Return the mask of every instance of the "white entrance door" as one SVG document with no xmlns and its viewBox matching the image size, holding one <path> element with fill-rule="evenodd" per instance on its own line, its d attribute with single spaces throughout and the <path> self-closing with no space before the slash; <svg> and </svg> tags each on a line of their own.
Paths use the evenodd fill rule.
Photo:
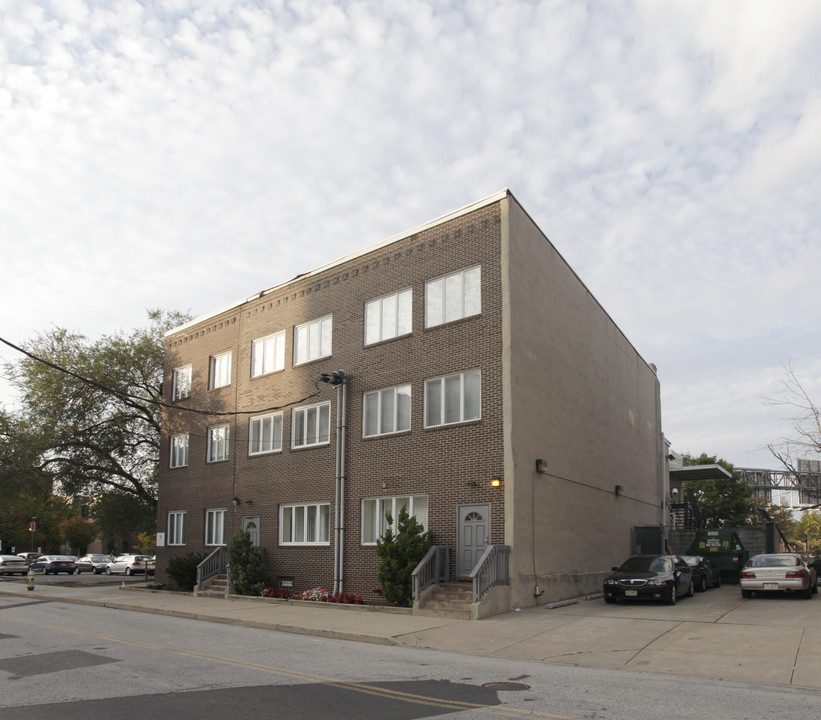
<svg viewBox="0 0 821 720">
<path fill-rule="evenodd" d="M 260 540 L 259 531 L 259 516 L 253 517 L 243 517 L 242 521 L 243 531 L 249 532 L 251 541 L 254 547 L 259 547 Z"/>
<path fill-rule="evenodd" d="M 490 542 L 490 504 L 485 504 L 459 506 L 458 513 L 457 574 L 461 579 L 468 576 Z"/>
</svg>

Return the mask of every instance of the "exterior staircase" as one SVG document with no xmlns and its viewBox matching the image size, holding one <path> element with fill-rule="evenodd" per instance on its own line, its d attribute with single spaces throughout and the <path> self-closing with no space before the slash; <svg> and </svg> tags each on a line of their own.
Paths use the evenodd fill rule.
<svg viewBox="0 0 821 720">
<path fill-rule="evenodd" d="M 197 592 L 197 597 L 210 597 L 223 599 L 227 597 L 228 589 L 228 574 L 220 574 L 212 577 L 205 581 L 202 589 Z"/>
<path fill-rule="evenodd" d="M 473 597 L 473 588 L 472 583 L 443 583 L 435 586 L 429 593 L 425 595 L 419 607 L 418 614 L 424 616 L 431 616 L 470 620 Z"/>
</svg>

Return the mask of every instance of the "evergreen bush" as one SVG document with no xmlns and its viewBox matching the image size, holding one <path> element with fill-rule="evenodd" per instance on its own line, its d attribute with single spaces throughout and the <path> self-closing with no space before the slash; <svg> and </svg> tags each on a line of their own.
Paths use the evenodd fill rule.
<svg viewBox="0 0 821 720">
<path fill-rule="evenodd" d="M 384 599 L 403 607 L 412 607 L 412 572 L 434 543 L 431 531 L 425 531 L 415 517 L 409 515 L 407 507 L 403 506 L 400 510 L 396 526 L 396 534 L 393 530 L 393 519 L 390 511 L 386 512 L 388 528 L 383 538 L 377 540 L 377 554 L 381 560 L 378 577 Z"/>
<path fill-rule="evenodd" d="M 196 584 L 197 572 L 197 566 L 205 559 L 206 555 L 191 552 L 185 555 L 175 556 L 168 561 L 166 571 L 168 575 L 174 582 L 176 586 L 185 591 L 192 591 Z"/>
<path fill-rule="evenodd" d="M 229 562 L 235 593 L 243 595 L 261 596 L 271 583 L 270 575 L 265 565 L 262 552 L 252 544 L 250 533 L 246 531 L 239 531 L 231 540 L 229 544 Z"/>
</svg>

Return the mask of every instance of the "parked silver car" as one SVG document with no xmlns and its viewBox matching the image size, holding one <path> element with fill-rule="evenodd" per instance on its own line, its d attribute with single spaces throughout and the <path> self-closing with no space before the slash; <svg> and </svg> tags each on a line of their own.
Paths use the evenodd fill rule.
<svg viewBox="0 0 821 720">
<path fill-rule="evenodd" d="M 16 573 L 22 575 L 26 575 L 28 571 L 28 566 L 24 558 L 22 558 L 16 555 L 4 555 L 0 555 L 0 574 L 6 574 L 10 575 Z"/>
<path fill-rule="evenodd" d="M 78 573 L 87 572 L 92 572 L 95 574 L 100 574 L 105 572 L 107 564 L 111 562 L 113 558 L 109 555 L 99 554 L 87 554 L 78 559 L 75 564 Z"/>
<path fill-rule="evenodd" d="M 150 556 L 144 555 L 125 554 L 117 557 L 112 561 L 107 563 L 105 569 L 106 575 L 118 574 L 123 573 L 128 576 L 137 573 L 146 573 L 147 563 L 151 560 Z"/>
<path fill-rule="evenodd" d="M 773 553 L 756 555 L 749 560 L 740 574 L 739 579 L 742 596 L 746 598 L 752 597 L 753 593 L 774 592 L 797 592 L 807 599 L 811 599 L 812 595 L 818 592 L 818 581 L 815 569 L 808 567 L 803 558 L 797 553 Z"/>
</svg>

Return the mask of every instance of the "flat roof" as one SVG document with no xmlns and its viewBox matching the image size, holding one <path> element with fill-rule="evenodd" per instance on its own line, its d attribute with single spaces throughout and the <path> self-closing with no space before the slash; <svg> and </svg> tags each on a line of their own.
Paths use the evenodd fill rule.
<svg viewBox="0 0 821 720">
<path fill-rule="evenodd" d="M 696 480 L 721 479 L 728 479 L 733 477 L 723 466 L 716 464 L 709 465 L 698 465 L 669 468 L 670 477 L 681 481 Z"/>
<path fill-rule="evenodd" d="M 265 290 L 255 293 L 212 312 L 201 315 L 186 323 L 165 332 L 166 337 L 185 330 L 204 321 L 239 307 L 249 302 L 281 289 L 296 281 L 310 277 L 357 258 L 398 241 L 454 219 L 501 200 L 511 195 L 509 188 L 504 189 L 482 199 L 439 217 L 341 257 L 318 268 L 298 275 L 291 279 Z"/>
</svg>

